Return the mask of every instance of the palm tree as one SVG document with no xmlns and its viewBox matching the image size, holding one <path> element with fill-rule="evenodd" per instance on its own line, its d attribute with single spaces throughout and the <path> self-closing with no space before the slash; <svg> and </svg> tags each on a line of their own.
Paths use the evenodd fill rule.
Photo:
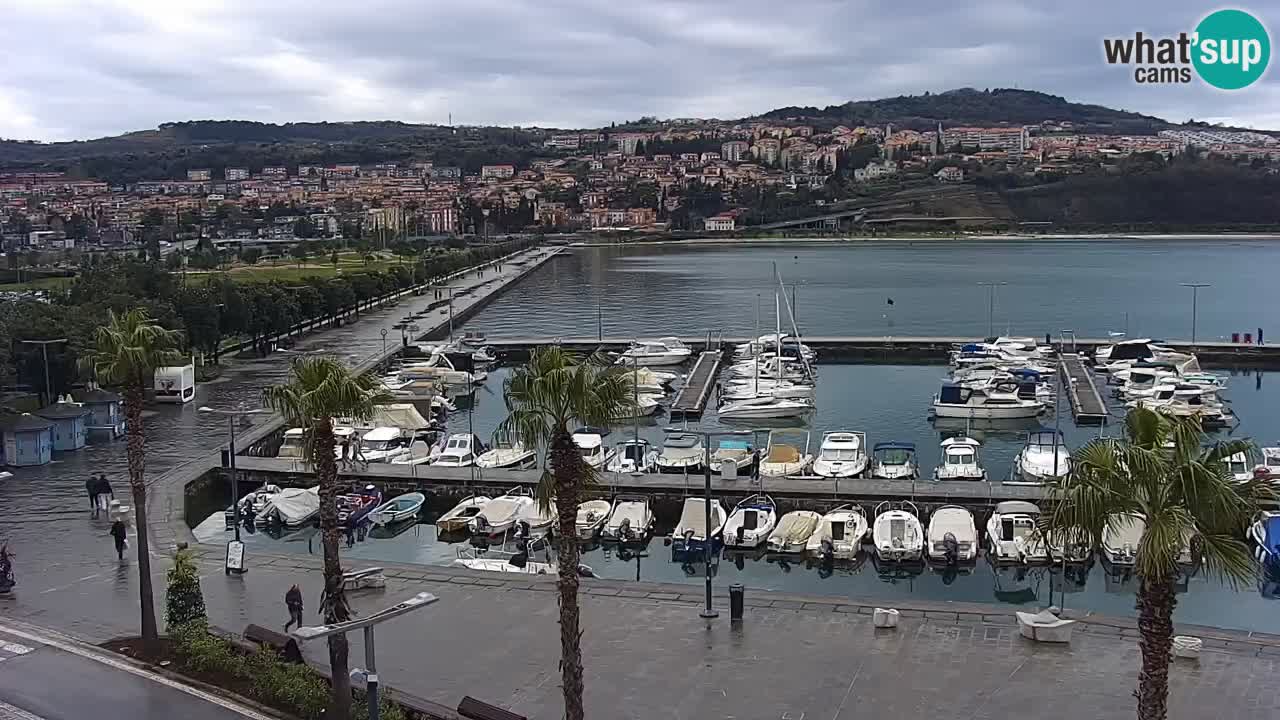
<svg viewBox="0 0 1280 720">
<path fill-rule="evenodd" d="M 1179 572 L 1178 559 L 1189 540 L 1195 561 L 1209 573 L 1233 584 L 1249 581 L 1257 573 L 1243 534 L 1261 502 L 1276 497 L 1267 481 L 1234 482 L 1225 461 L 1234 454 L 1250 452 L 1253 444 L 1243 439 L 1205 445 L 1201 425 L 1197 418 L 1175 418 L 1141 407 L 1127 414 L 1123 439 L 1096 439 L 1074 455 L 1074 466 L 1069 476 L 1050 485 L 1048 495 L 1055 508 L 1045 519 L 1049 537 L 1082 537 L 1099 546 L 1106 528 L 1129 522 L 1123 516 L 1140 515 L 1146 527 L 1135 552 L 1135 571 L 1140 581 L 1136 602 L 1142 659 L 1138 691 L 1138 717 L 1142 720 L 1164 720 L 1167 711 L 1168 673 L 1174 628 L 1172 617 L 1176 602 L 1174 584 Z"/>
<path fill-rule="evenodd" d="M 526 365 L 514 371 L 505 384 L 504 393 L 509 412 L 498 433 L 518 436 L 526 446 L 545 449 L 550 470 L 542 475 L 537 494 L 540 507 L 546 512 L 554 505 L 558 521 L 558 580 L 562 686 L 566 720 L 580 720 L 584 717 L 578 570 L 579 554 L 575 525 L 578 507 L 587 489 L 593 484 L 594 471 L 585 464 L 571 436 L 570 425 L 577 422 L 604 427 L 626 415 L 633 402 L 624 371 L 605 364 L 594 357 L 580 360 L 555 347 L 536 349 Z"/>
<path fill-rule="evenodd" d="M 145 458 L 145 435 L 142 418 L 145 388 L 152 383 L 155 368 L 181 363 L 182 356 L 176 349 L 182 340 L 179 332 L 166 329 L 155 323 L 143 308 L 134 308 L 121 316 L 110 310 L 107 325 L 96 328 L 94 349 L 81 360 L 82 366 L 92 372 L 97 381 L 122 387 L 127 433 L 127 462 L 135 516 L 136 531 L 134 540 L 137 547 L 142 635 L 144 641 L 153 642 L 159 638 L 154 605 L 147 524 L 146 484 L 144 480 Z"/>
<path fill-rule="evenodd" d="M 334 357 L 298 357 L 291 362 L 291 378 L 288 384 L 269 387 L 264 392 L 264 402 L 285 417 L 290 424 L 307 429 L 310 441 L 305 447 L 306 459 L 313 464 L 318 478 L 325 586 L 320 609 L 326 624 L 345 622 L 352 616 L 344 594 L 339 553 L 339 531 L 337 511 L 337 467 L 335 455 L 334 417 L 366 420 L 373 416 L 375 405 L 391 401 L 391 397 L 370 375 L 356 375 Z M 332 684 L 331 717 L 342 720 L 349 717 L 352 698 L 348 668 L 348 644 L 345 634 L 329 636 L 328 644 Z"/>
</svg>

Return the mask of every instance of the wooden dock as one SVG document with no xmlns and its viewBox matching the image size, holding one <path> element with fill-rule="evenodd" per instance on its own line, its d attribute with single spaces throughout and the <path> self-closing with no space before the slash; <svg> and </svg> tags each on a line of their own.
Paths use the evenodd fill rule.
<svg viewBox="0 0 1280 720">
<path fill-rule="evenodd" d="M 705 351 L 700 354 L 694 367 L 687 377 L 669 409 L 669 414 L 673 419 L 700 416 L 703 412 L 721 367 L 724 353 L 718 351 Z"/>
<path fill-rule="evenodd" d="M 1075 420 L 1078 425 L 1100 425 L 1108 423 L 1109 413 L 1106 404 L 1097 387 L 1095 379 L 1079 354 L 1065 353 L 1060 356 L 1059 381 L 1065 383 Z"/>
</svg>

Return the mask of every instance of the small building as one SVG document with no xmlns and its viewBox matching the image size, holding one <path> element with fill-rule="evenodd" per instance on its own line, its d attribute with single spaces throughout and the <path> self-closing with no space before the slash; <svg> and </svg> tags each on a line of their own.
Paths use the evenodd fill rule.
<svg viewBox="0 0 1280 720">
<path fill-rule="evenodd" d="M 704 219 L 704 229 L 708 232 L 712 232 L 731 231 L 735 229 L 736 221 L 733 216 L 725 215 L 719 215 Z"/>
<path fill-rule="evenodd" d="M 89 431 L 109 431 L 114 439 L 123 436 L 125 432 L 125 418 L 122 406 L 122 397 L 118 394 L 97 388 L 90 388 L 77 393 L 76 398 L 89 412 L 86 428 Z"/>
<path fill-rule="evenodd" d="M 88 409 L 77 403 L 60 401 L 39 410 L 35 414 L 53 423 L 52 432 L 53 451 L 72 451 L 81 449 L 86 445 Z"/>
<path fill-rule="evenodd" d="M 53 442 L 52 431 L 54 424 L 50 421 L 35 415 L 25 413 L 0 417 L 0 433 L 3 437 L 3 463 L 10 466 L 19 467 L 44 465 L 50 463 Z"/>
</svg>

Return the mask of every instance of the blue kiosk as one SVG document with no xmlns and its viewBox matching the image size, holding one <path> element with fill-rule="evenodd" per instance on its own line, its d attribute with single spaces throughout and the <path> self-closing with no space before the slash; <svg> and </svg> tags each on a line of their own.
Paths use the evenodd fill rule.
<svg viewBox="0 0 1280 720">
<path fill-rule="evenodd" d="M 3 437 L 3 460 L 6 465 L 17 467 L 44 465 L 50 463 L 53 443 L 53 431 L 54 423 L 36 415 L 25 414 L 0 416 L 0 433 Z"/>
</svg>

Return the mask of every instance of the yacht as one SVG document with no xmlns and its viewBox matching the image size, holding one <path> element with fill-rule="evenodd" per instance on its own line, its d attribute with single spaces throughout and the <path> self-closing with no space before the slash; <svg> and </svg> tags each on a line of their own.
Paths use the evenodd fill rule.
<svg viewBox="0 0 1280 720">
<path fill-rule="evenodd" d="M 873 458 L 871 464 L 871 477 L 882 479 L 917 479 L 919 475 L 915 457 L 915 447 L 913 443 L 895 442 L 884 442 L 875 444 L 873 448 Z"/>
<path fill-rule="evenodd" d="M 775 430 L 770 432 L 766 454 L 759 464 L 759 476 L 764 477 L 784 477 L 804 474 L 813 462 L 813 457 L 809 452 L 809 433 L 804 431 L 803 451 L 796 441 L 787 442 L 791 436 L 798 436 L 796 431 Z"/>
<path fill-rule="evenodd" d="M 663 446 L 656 460 L 656 464 L 660 472 L 672 472 L 676 473 L 685 472 L 691 473 L 700 470 L 705 459 L 705 450 L 701 435 L 693 433 L 679 432 L 672 432 L 667 435 L 664 441 Z"/>
<path fill-rule="evenodd" d="M 799 510 L 786 513 L 778 522 L 772 533 L 768 536 L 768 550 L 773 553 L 796 554 L 804 552 L 809 538 L 815 533 L 821 520 L 821 516 L 817 512 Z"/>
<path fill-rule="evenodd" d="M 816 360 L 817 354 L 812 349 L 795 338 L 777 333 L 770 333 L 759 337 L 754 341 L 737 345 L 734 352 L 734 358 L 738 360 L 751 359 L 766 354 L 777 354 L 790 355 L 806 360 L 811 363 Z"/>
<path fill-rule="evenodd" d="M 655 340 L 634 341 L 628 349 L 621 354 L 617 364 L 632 366 L 637 365 L 668 366 L 679 365 L 688 360 L 692 353 L 691 349 L 679 340 L 673 337 L 668 337 Z"/>
<path fill-rule="evenodd" d="M 723 401 L 732 401 L 763 397 L 784 400 L 813 400 L 816 390 L 815 385 L 807 381 L 779 380 L 760 378 L 758 381 L 750 378 L 730 378 L 728 382 L 719 387 L 719 398 Z"/>
<path fill-rule="evenodd" d="M 945 505 L 933 511 L 930 517 L 926 535 L 926 553 L 929 561 L 951 563 L 975 561 L 978 553 L 979 540 L 973 515 L 968 509 L 954 505 Z"/>
<path fill-rule="evenodd" d="M 1230 473 L 1233 479 L 1238 482 L 1246 482 L 1255 478 L 1253 466 L 1249 462 L 1248 454 L 1244 452 L 1240 452 L 1232 455 L 1225 460 L 1226 471 Z"/>
<path fill-rule="evenodd" d="M 535 497 L 534 502 L 522 506 L 519 511 L 513 529 L 516 540 L 534 540 L 546 537 L 552 533 L 553 527 L 558 517 L 556 508 L 553 499 L 549 507 L 543 508 Z"/>
<path fill-rule="evenodd" d="M 718 416 L 727 420 L 742 420 L 768 418 L 792 418 L 804 416 L 814 409 L 814 405 L 807 400 L 781 399 L 769 396 L 765 396 L 734 400 L 723 400 L 717 409 Z"/>
<path fill-rule="evenodd" d="M 748 469 L 756 462 L 756 453 L 750 442 L 745 439 L 733 437 L 725 437 L 720 439 L 718 447 L 711 455 L 711 467 L 713 473 L 735 477 L 743 471 Z M 723 472 L 727 465 L 731 465 L 733 469 L 731 473 Z"/>
<path fill-rule="evenodd" d="M 440 516 L 435 523 L 439 532 L 458 532 L 468 529 L 472 519 L 481 511 L 490 500 L 488 496 L 471 496 L 463 499 L 447 512 Z"/>
<path fill-rule="evenodd" d="M 283 458 L 301 459 L 306 456 L 305 438 L 304 428 L 298 428 L 290 428 L 285 431 L 283 437 L 282 441 L 276 457 Z"/>
<path fill-rule="evenodd" d="M 942 463 L 934 469 L 934 480 L 940 481 L 947 480 L 986 481 L 987 474 L 981 463 L 978 452 L 980 444 L 977 440 L 967 437 L 952 437 L 941 442 L 941 449 L 943 457 Z"/>
<path fill-rule="evenodd" d="M 684 502 L 680 518 L 672 533 L 673 548 L 677 552 L 700 552 L 705 550 L 709 541 L 713 546 L 720 541 L 722 532 L 727 516 L 723 506 L 718 499 L 712 499 L 710 506 L 710 527 L 706 521 L 707 506 L 703 498 L 687 498 Z"/>
<path fill-rule="evenodd" d="M 572 440 L 580 449 L 582 458 L 585 464 L 592 469 L 603 469 L 614 456 L 614 451 L 604 445 L 602 434 L 591 428 L 581 428 L 572 435 Z"/>
<path fill-rule="evenodd" d="M 476 463 L 477 453 L 486 450 L 478 437 L 469 433 L 458 433 L 449 436 L 443 449 L 432 458 L 430 465 L 440 467 L 469 467 Z"/>
<path fill-rule="evenodd" d="M 634 439 L 618 443 L 613 457 L 606 466 L 607 473 L 646 473 L 655 472 L 658 453 L 646 439 Z"/>
<path fill-rule="evenodd" d="M 876 507 L 872 533 L 877 557 L 883 561 L 906 562 L 919 560 L 923 551 L 924 533 L 914 503 L 884 501 Z"/>
<path fill-rule="evenodd" d="M 724 531 L 724 541 L 726 548 L 743 549 L 753 549 L 765 543 L 769 538 L 777 523 L 776 503 L 767 495 L 759 494 L 750 496 L 737 504 L 726 521 Z"/>
<path fill-rule="evenodd" d="M 409 448 L 412 438 L 407 438 L 401 428 L 395 427 L 377 427 L 366 432 L 360 441 L 359 452 L 359 457 L 368 463 L 388 463 L 401 456 L 409 454 Z"/>
<path fill-rule="evenodd" d="M 637 495 L 618 495 L 614 501 L 612 510 L 601 531 L 602 539 L 625 543 L 642 543 L 647 541 L 654 522 L 654 518 L 647 496 Z"/>
<path fill-rule="evenodd" d="M 1280 447 L 1263 447 L 1260 451 L 1262 455 L 1263 462 L 1254 469 L 1255 474 L 1269 479 L 1273 481 L 1280 480 Z"/>
<path fill-rule="evenodd" d="M 806 543 L 806 550 L 810 553 L 821 557 L 828 556 L 833 559 L 853 559 L 858 553 L 869 530 L 865 514 L 859 505 L 843 505 L 832 510 L 823 515 L 815 530 Z"/>
<path fill-rule="evenodd" d="M 537 465 L 537 454 L 535 450 L 524 447 L 520 441 L 510 443 L 499 441 L 492 448 L 485 451 L 476 458 L 476 466 L 485 469 L 531 469 Z"/>
<path fill-rule="evenodd" d="M 939 394 L 934 397 L 932 411 L 935 417 L 971 418 L 976 419 L 1008 419 L 1036 417 L 1045 411 L 1046 407 L 1043 401 L 1019 397 L 1016 384 L 1008 383 L 993 383 L 980 387 L 972 387 L 951 383 L 943 385 Z"/>
<path fill-rule="evenodd" d="M 501 496 L 491 499 L 469 520 L 468 529 L 475 534 L 494 536 L 501 535 L 513 527 L 527 508 L 532 507 L 535 502 L 531 490 L 523 488 L 516 488 Z"/>
<path fill-rule="evenodd" d="M 445 449 L 447 438 L 442 431 L 431 430 L 418 432 L 409 444 L 407 453 L 396 456 L 389 462 L 399 465 L 420 465 L 432 463 L 440 454 Z"/>
<path fill-rule="evenodd" d="M 1040 537 L 1038 526 L 1041 511 L 1035 504 L 1023 501 L 1004 501 L 997 504 L 986 525 L 990 559 L 997 563 L 1034 563 L 1048 561 L 1048 553 Z"/>
<path fill-rule="evenodd" d="M 595 539 L 600 533 L 613 510 L 613 505 L 610 501 L 602 499 L 596 499 L 582 502 L 579 506 L 576 516 L 575 529 L 579 540 L 588 541 Z"/>
<path fill-rule="evenodd" d="M 838 431 L 824 433 L 818 454 L 813 463 L 813 473 L 819 477 L 834 478 L 848 478 L 860 476 L 866 469 L 868 462 L 865 433 L 854 431 Z"/>
<path fill-rule="evenodd" d="M 1013 465 L 1011 477 L 1006 484 L 1028 484 L 1037 485 L 1068 476 L 1071 468 L 1070 452 L 1060 431 L 1042 429 L 1029 433 L 1023 448 L 1016 457 Z"/>
</svg>

